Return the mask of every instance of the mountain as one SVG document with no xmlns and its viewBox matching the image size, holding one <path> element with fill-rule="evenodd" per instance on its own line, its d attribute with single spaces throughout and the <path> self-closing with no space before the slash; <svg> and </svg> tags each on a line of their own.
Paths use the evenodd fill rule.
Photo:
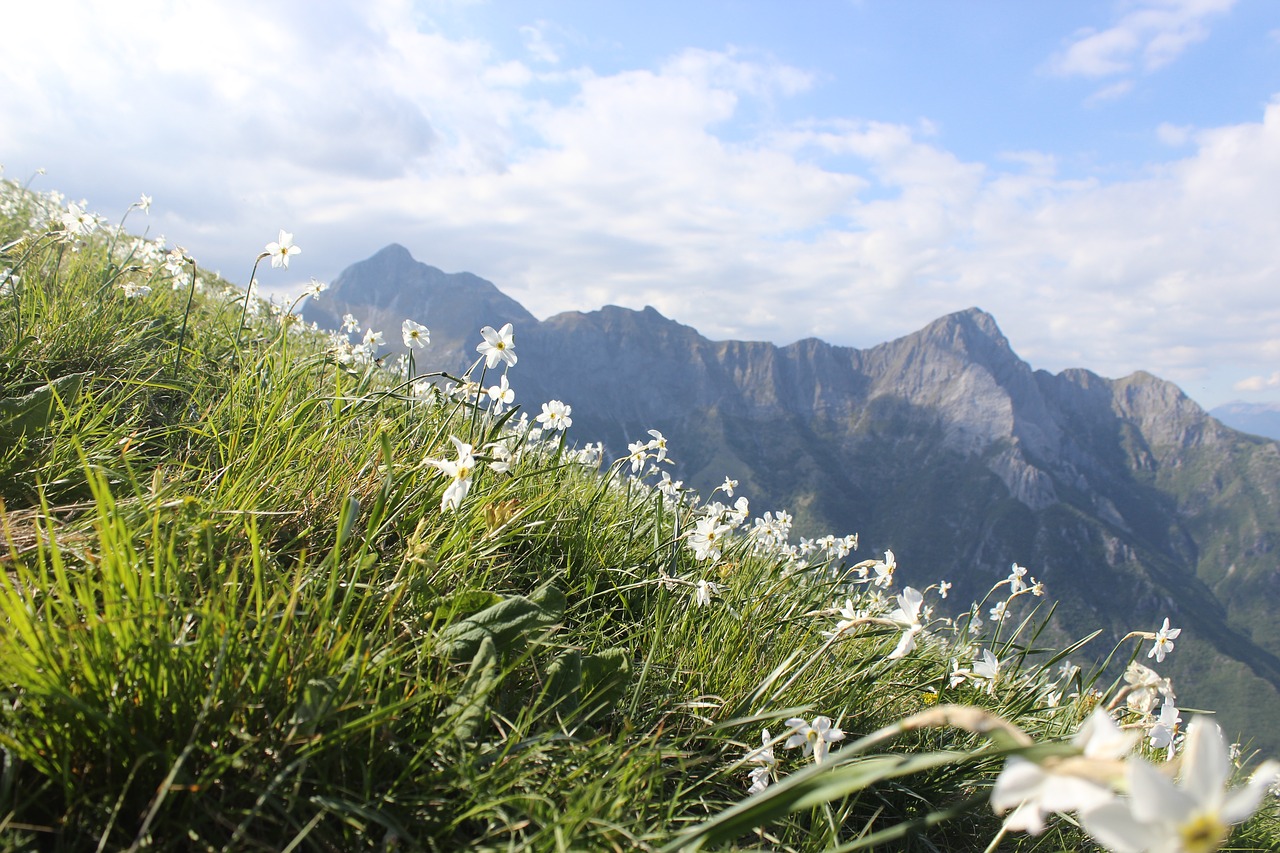
<svg viewBox="0 0 1280 853">
<path fill-rule="evenodd" d="M 1214 408 L 1209 413 L 1233 429 L 1266 437 L 1272 439 L 1280 440 L 1280 403 L 1250 403 L 1239 401 L 1233 401 Z"/>
<path fill-rule="evenodd" d="M 1101 660 L 1129 630 L 1155 631 L 1165 616 L 1184 631 L 1160 671 L 1175 678 L 1181 708 L 1216 708 L 1228 730 L 1248 731 L 1257 746 L 1280 754 L 1280 626 L 1274 618 L 1280 597 L 1280 443 L 1233 430 L 1205 412 L 1171 383 L 1142 372 L 1114 381 L 1078 368 L 1055 374 L 1034 370 L 1016 355 L 990 315 L 976 308 L 948 315 L 905 337 L 862 350 L 807 339 L 783 347 L 761 342 L 713 341 L 649 308 L 566 312 L 540 322 L 490 283 L 469 274 L 447 274 L 413 260 L 401 246 L 391 246 L 344 271 L 318 304 L 305 306 L 303 315 L 333 329 L 347 310 L 392 338 L 406 316 L 430 326 L 432 346 L 418 356 L 419 366 L 459 373 L 475 360 L 479 326 L 513 322 L 518 363 L 509 375 L 519 403 L 535 413 L 543 401 L 560 398 L 574 407 L 572 435 L 579 443 L 600 440 L 616 455 L 653 427 L 665 433 L 680 466 L 672 473 L 706 494 L 726 476 L 738 479 L 756 514 L 777 507 L 793 512 L 800 535 L 859 532 L 863 552 L 896 551 L 902 582 L 922 586 L 948 578 L 957 602 L 980 599 L 1016 560 L 1046 585 L 1058 604 L 1056 639 L 1073 639 L 1103 628 L 1086 652 Z"/>
</svg>

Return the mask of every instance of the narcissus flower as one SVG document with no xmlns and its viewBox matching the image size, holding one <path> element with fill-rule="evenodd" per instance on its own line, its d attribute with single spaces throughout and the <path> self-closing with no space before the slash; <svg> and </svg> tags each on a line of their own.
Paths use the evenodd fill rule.
<svg viewBox="0 0 1280 853">
<path fill-rule="evenodd" d="M 972 677 L 976 679 L 986 681 L 988 692 L 994 692 L 994 688 L 999 676 L 1000 662 L 991 650 L 983 649 L 979 657 L 974 660 L 971 667 Z"/>
<path fill-rule="evenodd" d="M 65 231 L 74 236 L 86 236 L 92 233 L 100 226 L 100 220 L 98 216 L 90 212 L 81 204 L 70 203 L 66 213 L 62 214 L 61 219 Z"/>
<path fill-rule="evenodd" d="M 1163 662 L 1164 658 L 1173 650 L 1174 646 L 1172 640 L 1180 636 L 1181 628 L 1170 628 L 1170 620 L 1166 617 L 1161 628 L 1154 637 L 1154 645 L 1148 653 L 1148 658 L 1155 657 L 1157 662 Z"/>
<path fill-rule="evenodd" d="M 442 496 L 441 511 L 457 509 L 469 490 L 475 465 L 472 446 L 451 435 L 450 440 L 455 445 L 457 460 L 427 459 L 424 463 L 435 467 L 452 479 Z"/>
<path fill-rule="evenodd" d="M 370 328 L 365 331 L 363 338 L 363 346 L 371 352 L 376 351 L 377 348 L 383 346 L 385 342 L 382 331 L 376 331 Z"/>
<path fill-rule="evenodd" d="M 895 554 L 890 550 L 885 550 L 885 557 L 883 561 L 879 561 L 874 564 L 874 569 L 876 573 L 873 583 L 877 586 L 886 588 L 892 585 L 896 564 Z"/>
<path fill-rule="evenodd" d="M 402 324 L 402 339 L 405 346 L 411 349 L 422 349 L 430 342 L 429 331 L 427 327 L 410 319 L 405 319 Z"/>
<path fill-rule="evenodd" d="M 655 461 L 662 461 L 666 458 L 667 450 L 667 441 L 661 432 L 657 430 L 651 429 L 647 433 L 653 437 L 648 444 L 648 449 L 654 451 L 654 457 Z"/>
<path fill-rule="evenodd" d="M 833 725 L 829 717 L 819 715 L 810 723 L 801 718 L 789 718 L 785 723 L 795 731 L 783 745 L 787 748 L 803 747 L 805 757 L 812 755 L 815 763 L 822 763 L 827 755 L 830 743 L 844 739 L 845 735 L 841 729 Z"/>
<path fill-rule="evenodd" d="M 507 323 L 499 330 L 495 330 L 490 326 L 485 326 L 480 330 L 484 341 L 476 346 L 476 350 L 485 357 L 487 369 L 494 369 L 500 361 L 509 366 L 514 366 L 518 360 L 514 351 L 513 328 L 512 323 Z"/>
<path fill-rule="evenodd" d="M 289 258 L 300 253 L 301 249 L 293 244 L 293 234 L 281 230 L 277 241 L 267 244 L 264 251 L 271 259 L 272 268 L 282 267 L 287 268 L 289 264 Z"/>
<path fill-rule="evenodd" d="M 917 635 L 924 631 L 920 619 L 920 614 L 923 597 L 922 593 L 911 587 L 906 587 L 901 595 L 897 596 L 898 608 L 889 614 L 888 618 L 902 626 L 904 630 L 897 645 L 887 658 L 891 660 L 903 658 L 915 648 Z"/>
<path fill-rule="evenodd" d="M 1050 814 L 1071 812 L 1103 806 L 1111 801 L 1113 796 L 1107 784 L 1107 777 L 1119 767 L 1118 761 L 1130 752 L 1136 741 L 1135 734 L 1122 731 L 1104 710 L 1096 708 L 1071 740 L 1081 753 L 1078 757 L 1047 759 L 1041 764 L 1015 756 L 1008 759 L 992 790 L 991 804 L 997 815 L 1014 809 L 1005 823 L 1006 829 L 1039 835 L 1045 830 L 1045 817 Z"/>
<path fill-rule="evenodd" d="M 1007 579 L 1010 585 L 1011 594 L 1016 594 L 1025 589 L 1027 585 L 1023 579 L 1027 573 L 1027 569 L 1014 562 L 1011 567 L 1011 572 Z"/>
<path fill-rule="evenodd" d="M 1142 758 L 1130 758 L 1127 764 L 1127 798 L 1115 798 L 1104 804 L 1080 811 L 1079 819 L 1086 832 L 1115 853 L 1210 853 L 1220 848 L 1227 840 L 1231 827 L 1246 820 L 1255 810 L 1280 771 L 1280 764 L 1274 761 L 1263 762 L 1245 786 L 1228 790 L 1231 768 L 1230 750 L 1218 725 L 1207 717 L 1195 717 L 1188 726 L 1181 769 L 1177 782 Z"/>
<path fill-rule="evenodd" d="M 514 390 L 510 388 L 505 372 L 501 375 L 499 383 L 486 389 L 486 394 L 490 398 L 495 414 L 499 414 L 503 411 L 504 407 L 512 404 L 515 396 Z"/>
<path fill-rule="evenodd" d="M 713 596 L 719 593 L 719 585 L 701 578 L 695 585 L 693 596 L 695 605 L 700 606 L 706 606 L 710 604 Z"/>
<path fill-rule="evenodd" d="M 539 423 L 546 429 L 565 430 L 572 426 L 571 411 L 572 407 L 558 400 L 552 400 L 542 405 L 542 412 L 534 419 Z"/>
<path fill-rule="evenodd" d="M 721 544 L 725 535 L 729 533 L 731 529 L 728 525 L 721 524 L 716 516 L 706 516 L 698 522 L 689 537 L 689 545 L 694 551 L 696 559 L 719 559 L 721 555 Z"/>
<path fill-rule="evenodd" d="M 762 765 L 750 771 L 749 776 L 751 783 L 748 789 L 748 794 L 753 794 L 765 790 L 772 781 L 778 762 L 774 754 L 771 735 L 767 729 L 762 729 L 762 746 L 749 752 L 746 757 L 746 762 L 757 763 Z"/>
</svg>

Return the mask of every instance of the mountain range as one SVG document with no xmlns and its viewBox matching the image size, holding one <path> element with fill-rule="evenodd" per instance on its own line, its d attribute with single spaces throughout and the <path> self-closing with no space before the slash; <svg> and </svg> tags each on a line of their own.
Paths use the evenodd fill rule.
<svg viewBox="0 0 1280 853">
<path fill-rule="evenodd" d="M 1155 631 L 1165 617 L 1183 630 L 1174 653 L 1156 669 L 1174 679 L 1180 709 L 1215 709 L 1223 723 L 1272 755 L 1280 755 L 1280 629 L 1275 619 L 1280 595 L 1280 442 L 1226 427 L 1170 383 L 1144 372 L 1112 380 L 1078 368 L 1052 374 L 1032 368 L 1014 353 L 992 316 L 975 307 L 943 317 L 913 334 L 866 349 L 836 346 L 811 338 L 782 347 L 766 342 L 713 341 L 649 308 L 566 312 L 540 321 L 491 283 L 468 273 L 449 274 L 414 260 L 405 248 L 393 244 L 345 270 L 321 298 L 304 306 L 303 316 L 333 330 L 346 312 L 392 339 L 406 317 L 428 325 L 432 344 L 416 356 L 419 368 L 460 373 L 475 361 L 480 326 L 513 323 L 518 363 L 509 376 L 517 401 L 533 414 L 550 398 L 571 404 L 575 442 L 600 441 L 616 456 L 651 429 L 663 431 L 678 462 L 673 474 L 706 495 L 728 475 L 750 499 L 754 513 L 783 508 L 794 513 L 798 535 L 858 532 L 863 552 L 895 551 L 902 583 L 921 587 L 947 578 L 958 603 L 979 599 L 1018 562 L 1045 584 L 1058 607 L 1051 639 L 1061 643 L 1103 630 L 1081 654 L 1100 659 L 1130 630 Z M 1152 664 L 1131 640 L 1118 652 Z"/>
<path fill-rule="evenodd" d="M 1280 404 L 1270 403 L 1252 403 L 1240 401 L 1234 401 L 1212 408 L 1209 413 L 1225 424 L 1235 429 L 1273 439 L 1280 440 Z"/>
</svg>

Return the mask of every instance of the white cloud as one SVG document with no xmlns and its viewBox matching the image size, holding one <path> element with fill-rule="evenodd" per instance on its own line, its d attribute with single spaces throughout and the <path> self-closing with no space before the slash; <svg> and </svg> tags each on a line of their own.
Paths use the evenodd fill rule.
<svg viewBox="0 0 1280 853">
<path fill-rule="evenodd" d="M 336 24 L 310 19 L 304 6 L 242 3 L 221 17 L 180 4 L 152 3 L 135 22 L 104 0 L 63 7 L 65 53 L 18 39 L 0 70 L 0 148 L 9 164 L 50 165 L 46 186 L 124 207 L 143 190 L 156 196 L 152 227 L 188 247 L 202 263 L 243 278 L 261 246 L 284 226 L 304 249 L 296 275 L 327 277 L 395 240 L 428 263 L 488 277 L 538 315 L 610 304 L 649 305 L 712 336 L 786 341 L 812 336 L 863 347 L 913 330 L 942 314 L 976 304 L 994 313 L 1020 353 L 1038 367 L 1084 366 L 1112 376 L 1142 368 L 1185 383 L 1232 365 L 1236 377 L 1272 371 L 1280 332 L 1275 198 L 1280 197 L 1280 100 L 1255 120 L 1209 129 L 1153 127 L 1164 142 L 1186 146 L 1181 157 L 1125 180 L 1067 179 L 1047 152 L 1018 151 L 986 164 L 957 157 L 927 120 L 911 125 L 870 120 L 782 121 L 771 105 L 815 87 L 813 74 L 761 56 L 732 51 L 687 50 L 658 65 L 603 74 L 581 67 L 544 72 L 500 55 L 487 42 L 446 37 L 397 0 L 336 10 Z M 1127 52 L 1095 48 L 1095 65 L 1139 56 L 1155 30 L 1128 26 L 1147 40 Z M 172 40 L 194 26 L 207 36 L 184 49 Z M 293 282 L 268 270 L 263 285 L 284 288 Z"/>
<path fill-rule="evenodd" d="M 1239 381 L 1232 386 L 1236 391 L 1253 392 L 1258 392 L 1270 389 L 1280 388 L 1280 371 L 1276 371 L 1269 376 L 1255 375 Z"/>
<path fill-rule="evenodd" d="M 1101 30 L 1086 29 L 1074 34 L 1065 48 L 1049 60 L 1047 67 L 1050 72 L 1060 76 L 1100 78 L 1126 74 L 1136 71 L 1152 72 L 1172 62 L 1191 45 L 1208 37 L 1209 32 L 1206 22 L 1211 16 L 1228 12 L 1236 0 L 1142 0 L 1125 6 L 1129 9 L 1111 27 Z"/>
<path fill-rule="evenodd" d="M 559 51 L 552 45 L 547 36 L 548 22 L 540 21 L 533 25 L 520 26 L 519 31 L 525 48 L 534 60 L 549 65 L 557 65 L 560 61 Z"/>
</svg>

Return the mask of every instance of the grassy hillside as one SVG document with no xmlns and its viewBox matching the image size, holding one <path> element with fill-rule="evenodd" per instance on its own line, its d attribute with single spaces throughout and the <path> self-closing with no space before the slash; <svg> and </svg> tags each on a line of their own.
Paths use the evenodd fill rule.
<svg viewBox="0 0 1280 853">
<path fill-rule="evenodd" d="M 1209 726 L 1178 726 L 1173 761 L 1157 724 L 1168 687 L 1133 669 L 1135 683 L 1110 684 L 1065 665 L 1070 651 L 1037 646 L 1049 608 L 1015 573 L 958 622 L 930 616 L 946 587 L 900 589 L 891 556 L 849 553 L 850 540 L 790 542 L 787 514 L 740 505 L 727 490 L 699 497 L 661 478 L 669 450 L 656 438 L 605 470 L 595 448 L 574 448 L 569 416 L 520 398 L 519 337 L 474 336 L 502 346 L 464 377 L 433 376 L 429 343 L 404 364 L 379 366 L 375 351 L 305 329 L 284 306 L 269 306 L 206 274 L 180 251 L 137 239 L 80 209 L 6 183 L 0 186 L 0 705 L 0 849 L 353 850 L 766 848 L 800 850 L 1090 849 L 1088 837 L 1055 811 L 1133 821 L 1132 774 L 1156 773 L 1158 796 L 1196 825 L 1148 822 L 1144 833 L 1200 831 L 1183 849 L 1210 850 L 1251 807 L 1221 807 L 1228 758 Z M 1232 836 L 1233 849 L 1274 849 L 1280 834 L 1274 796 Z M 1117 751 L 1077 733 L 1096 711 L 1131 735 Z M 291 260 L 284 236 L 256 258 L 260 276 Z M 473 391 L 507 378 L 524 410 Z M 1065 779 L 1090 796 L 1052 804 L 1042 795 Z M 1133 635 L 1114 652 L 1120 659 L 1145 655 L 1152 638 Z M 1177 805 L 1200 788 L 1216 791 L 1197 813 Z M 1259 762 L 1235 756 L 1241 783 Z M 1057 782 L 1019 788 L 1029 771 Z"/>
</svg>

